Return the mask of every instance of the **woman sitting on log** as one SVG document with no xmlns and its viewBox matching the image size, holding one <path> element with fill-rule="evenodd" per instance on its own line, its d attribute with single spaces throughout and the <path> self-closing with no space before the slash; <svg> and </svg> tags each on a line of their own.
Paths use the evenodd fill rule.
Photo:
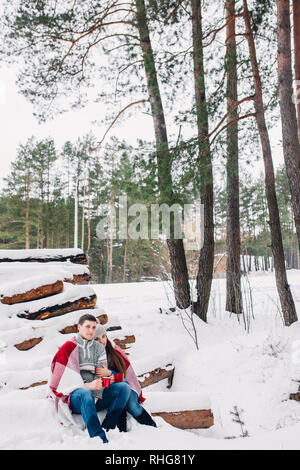
<svg viewBox="0 0 300 470">
<path fill-rule="evenodd" d="M 131 393 L 125 409 L 121 417 L 119 430 L 126 432 L 127 430 L 126 413 L 127 411 L 141 424 L 157 427 L 155 422 L 145 409 L 141 405 L 145 400 L 142 394 L 142 390 L 131 364 L 126 355 L 119 346 L 115 345 L 113 346 L 107 336 L 107 333 L 105 329 L 102 325 L 98 324 L 95 332 L 94 339 L 102 344 L 106 350 L 108 366 L 107 368 L 103 367 L 96 368 L 96 376 L 99 377 L 109 376 L 117 374 L 124 374 L 124 381 L 128 383 L 131 389 Z"/>
</svg>

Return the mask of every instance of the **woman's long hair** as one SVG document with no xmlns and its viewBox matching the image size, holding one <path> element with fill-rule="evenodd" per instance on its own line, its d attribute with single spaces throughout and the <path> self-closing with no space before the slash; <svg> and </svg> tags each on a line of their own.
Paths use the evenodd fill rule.
<svg viewBox="0 0 300 470">
<path fill-rule="evenodd" d="M 126 374 L 126 367 L 125 363 L 123 359 L 114 349 L 108 338 L 107 340 L 106 349 L 108 365 L 108 368 L 118 373 Z"/>
</svg>

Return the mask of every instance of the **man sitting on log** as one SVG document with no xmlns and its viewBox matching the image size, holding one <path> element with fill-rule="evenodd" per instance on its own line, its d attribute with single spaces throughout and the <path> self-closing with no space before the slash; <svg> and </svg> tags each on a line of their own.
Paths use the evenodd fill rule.
<svg viewBox="0 0 300 470">
<path fill-rule="evenodd" d="M 95 370 L 103 365 L 108 373 L 106 352 L 104 346 L 93 340 L 97 323 L 96 318 L 88 313 L 79 319 L 77 336 L 68 341 L 59 349 L 54 358 L 51 365 L 50 393 L 49 398 L 53 399 L 62 422 L 63 421 L 73 422 L 70 411 L 81 414 L 91 438 L 99 436 L 104 443 L 108 442 L 104 429 L 107 431 L 117 426 L 123 413 L 131 391 L 127 383 L 114 383 L 114 379 L 111 375 L 111 384 L 106 390 L 103 398 L 103 391 L 102 380 L 96 379 Z M 107 414 L 101 426 L 97 413 L 97 411 L 108 408 Z"/>
</svg>

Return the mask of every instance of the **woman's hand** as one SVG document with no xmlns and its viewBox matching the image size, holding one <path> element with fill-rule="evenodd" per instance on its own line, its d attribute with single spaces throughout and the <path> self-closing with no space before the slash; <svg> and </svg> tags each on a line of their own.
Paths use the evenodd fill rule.
<svg viewBox="0 0 300 470">
<path fill-rule="evenodd" d="M 95 373 L 98 378 L 99 376 L 99 378 L 111 376 L 111 371 L 107 368 L 104 366 L 103 367 L 97 368 L 96 369 Z"/>
<path fill-rule="evenodd" d="M 115 377 L 113 373 L 110 378 L 110 384 L 116 383 L 115 382 Z"/>
</svg>

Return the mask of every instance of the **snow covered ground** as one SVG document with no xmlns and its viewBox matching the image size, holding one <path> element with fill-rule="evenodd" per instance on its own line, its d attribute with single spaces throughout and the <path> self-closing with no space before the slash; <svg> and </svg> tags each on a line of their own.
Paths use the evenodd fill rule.
<svg viewBox="0 0 300 470">
<path fill-rule="evenodd" d="M 174 313 L 159 313 L 159 306 L 166 310 L 173 305 L 172 289 L 168 283 L 152 282 L 127 284 L 93 285 L 98 297 L 98 307 L 104 310 L 108 315 L 119 318 L 125 331 L 135 333 L 136 343 L 128 350 L 133 364 L 152 363 L 158 353 L 167 358 L 172 357 L 175 363 L 175 374 L 172 389 L 167 389 L 165 380 L 143 390 L 149 407 L 155 392 L 165 392 L 171 396 L 173 392 L 194 392 L 209 397 L 215 418 L 215 426 L 207 430 L 193 430 L 185 431 L 174 428 L 157 418 L 158 429 L 139 425 L 131 418 L 129 422 L 130 432 L 121 434 L 116 430 L 108 432 L 109 444 L 104 447 L 100 441 L 89 438 L 86 431 L 80 429 L 75 433 L 58 425 L 50 403 L 45 398 L 47 386 L 19 390 L 20 386 L 40 380 L 48 373 L 50 360 L 57 349 L 69 336 L 49 333 L 55 322 L 62 321 L 63 317 L 49 320 L 51 327 L 45 340 L 29 351 L 17 351 L 10 340 L 5 352 L 0 353 L 0 449 L 195 449 L 300 449 L 300 404 L 289 400 L 289 394 L 298 390 L 300 378 L 300 322 L 288 328 L 283 327 L 273 273 L 257 273 L 250 275 L 249 282 L 243 282 L 247 317 L 244 321 L 224 311 L 226 279 L 214 279 L 207 325 L 196 318 L 196 326 L 199 351 L 183 325 L 182 318 Z M 300 319 L 300 271 L 290 270 L 288 275 Z M 0 318 L 1 339 L 5 341 L 8 319 L 3 323 Z M 235 423 L 234 410 L 238 410 L 243 425 Z M 19 320 L 32 329 L 32 324 L 25 320 Z M 12 328 L 16 329 L 16 320 L 12 320 Z M 241 438 L 241 433 L 248 433 L 249 437 Z M 188 329 L 190 324 L 185 318 L 185 324 Z M 253 300 L 253 313 L 251 306 L 251 296 Z"/>
</svg>

